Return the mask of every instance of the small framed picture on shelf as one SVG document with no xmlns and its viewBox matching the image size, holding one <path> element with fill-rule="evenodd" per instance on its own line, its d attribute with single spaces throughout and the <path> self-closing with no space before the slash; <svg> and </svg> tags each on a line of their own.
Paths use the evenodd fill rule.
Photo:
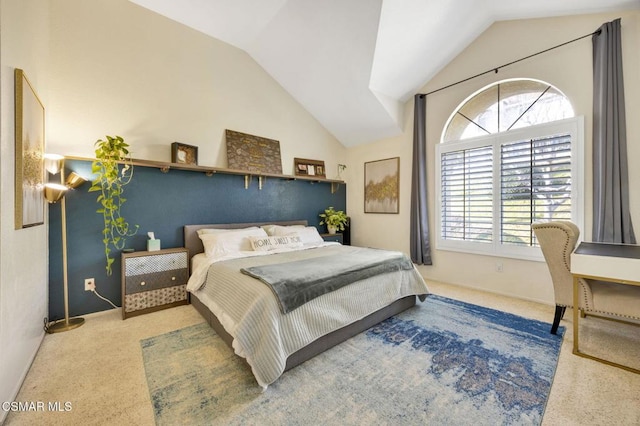
<svg viewBox="0 0 640 426">
<path fill-rule="evenodd" d="M 324 161 L 318 160 L 306 159 L 298 158 L 294 158 L 294 171 L 296 176 L 314 176 L 322 178 L 326 177 L 325 173 L 325 168 Z"/>
<path fill-rule="evenodd" d="M 173 142 L 171 146 L 171 162 L 174 163 L 194 165 L 198 165 L 198 147 L 177 142 Z"/>
</svg>

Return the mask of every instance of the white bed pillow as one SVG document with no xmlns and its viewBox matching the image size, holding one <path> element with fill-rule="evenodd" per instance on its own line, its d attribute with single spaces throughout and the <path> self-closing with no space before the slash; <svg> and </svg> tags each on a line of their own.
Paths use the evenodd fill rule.
<svg viewBox="0 0 640 426">
<path fill-rule="evenodd" d="M 231 254 L 239 254 L 239 252 L 252 252 L 252 247 L 249 237 L 266 237 L 268 236 L 263 229 L 257 227 L 237 230 L 230 230 L 226 232 L 208 233 L 204 233 L 199 237 L 202 241 L 205 253 L 208 258 L 213 259 L 227 256 Z"/>
<path fill-rule="evenodd" d="M 195 270 L 200 268 L 203 264 L 209 265 L 207 258 L 205 253 L 200 253 L 198 254 L 197 254 L 191 258 L 191 271 L 195 271 Z"/>
<path fill-rule="evenodd" d="M 296 234 L 291 235 L 281 236 L 254 237 L 254 236 L 249 237 L 251 244 L 254 251 L 267 251 L 285 248 L 293 248 L 302 247 L 303 243 L 301 237 Z"/>
<path fill-rule="evenodd" d="M 252 227 L 242 228 L 202 228 L 197 230 L 198 237 L 204 234 L 211 234 L 227 232 L 233 231 L 244 230 L 254 229 L 258 229 L 257 225 Z"/>
<path fill-rule="evenodd" d="M 324 240 L 320 235 L 316 227 L 312 226 L 305 227 L 286 230 L 289 231 L 281 235 L 297 235 L 301 238 L 304 245 L 322 243 Z M 277 230 L 276 235 L 279 235 L 278 232 Z"/>
<path fill-rule="evenodd" d="M 269 236 L 280 235 L 284 235 L 290 233 L 295 229 L 300 229 L 306 227 L 303 225 L 285 225 L 268 224 L 260 226 L 266 231 Z"/>
</svg>

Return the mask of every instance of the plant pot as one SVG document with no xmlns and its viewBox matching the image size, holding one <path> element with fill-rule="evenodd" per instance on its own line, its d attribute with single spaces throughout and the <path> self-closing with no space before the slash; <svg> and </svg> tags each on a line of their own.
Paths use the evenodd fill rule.
<svg viewBox="0 0 640 426">
<path fill-rule="evenodd" d="M 337 229 L 335 226 L 327 225 L 327 229 L 329 234 L 333 234 L 332 235 L 336 233 Z"/>
</svg>

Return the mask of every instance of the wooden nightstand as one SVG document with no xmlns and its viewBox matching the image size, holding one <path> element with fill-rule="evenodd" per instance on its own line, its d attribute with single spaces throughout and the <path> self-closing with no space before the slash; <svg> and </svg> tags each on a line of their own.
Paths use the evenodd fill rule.
<svg viewBox="0 0 640 426">
<path fill-rule="evenodd" d="M 343 239 L 343 235 L 342 233 L 338 233 L 332 234 L 324 233 L 326 234 L 321 234 L 321 238 L 322 237 L 324 241 L 333 242 L 338 242 L 342 245 L 344 243 Z"/>
<path fill-rule="evenodd" d="M 122 254 L 122 319 L 188 303 L 186 286 L 189 276 L 189 266 L 188 250 L 184 248 L 175 248 L 155 251 L 144 251 Z"/>
</svg>

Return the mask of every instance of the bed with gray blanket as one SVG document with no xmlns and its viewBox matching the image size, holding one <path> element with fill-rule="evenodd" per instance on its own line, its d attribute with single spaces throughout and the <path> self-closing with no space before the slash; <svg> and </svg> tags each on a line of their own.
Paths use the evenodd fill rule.
<svg viewBox="0 0 640 426">
<path fill-rule="evenodd" d="M 260 386 L 265 388 L 272 383 L 285 371 L 297 365 L 389 317 L 413 306 L 417 296 L 423 297 L 429 293 L 426 284 L 412 263 L 402 253 L 332 244 L 315 248 L 251 257 L 244 257 L 207 264 L 206 276 L 200 286 L 191 288 L 191 302 L 235 353 L 246 360 Z M 192 257 L 204 251 L 197 230 L 205 228 L 244 228 L 262 223 L 216 225 L 188 225 L 184 227 L 185 245 Z M 307 225 L 305 221 L 277 222 L 282 225 L 300 224 Z"/>
</svg>

